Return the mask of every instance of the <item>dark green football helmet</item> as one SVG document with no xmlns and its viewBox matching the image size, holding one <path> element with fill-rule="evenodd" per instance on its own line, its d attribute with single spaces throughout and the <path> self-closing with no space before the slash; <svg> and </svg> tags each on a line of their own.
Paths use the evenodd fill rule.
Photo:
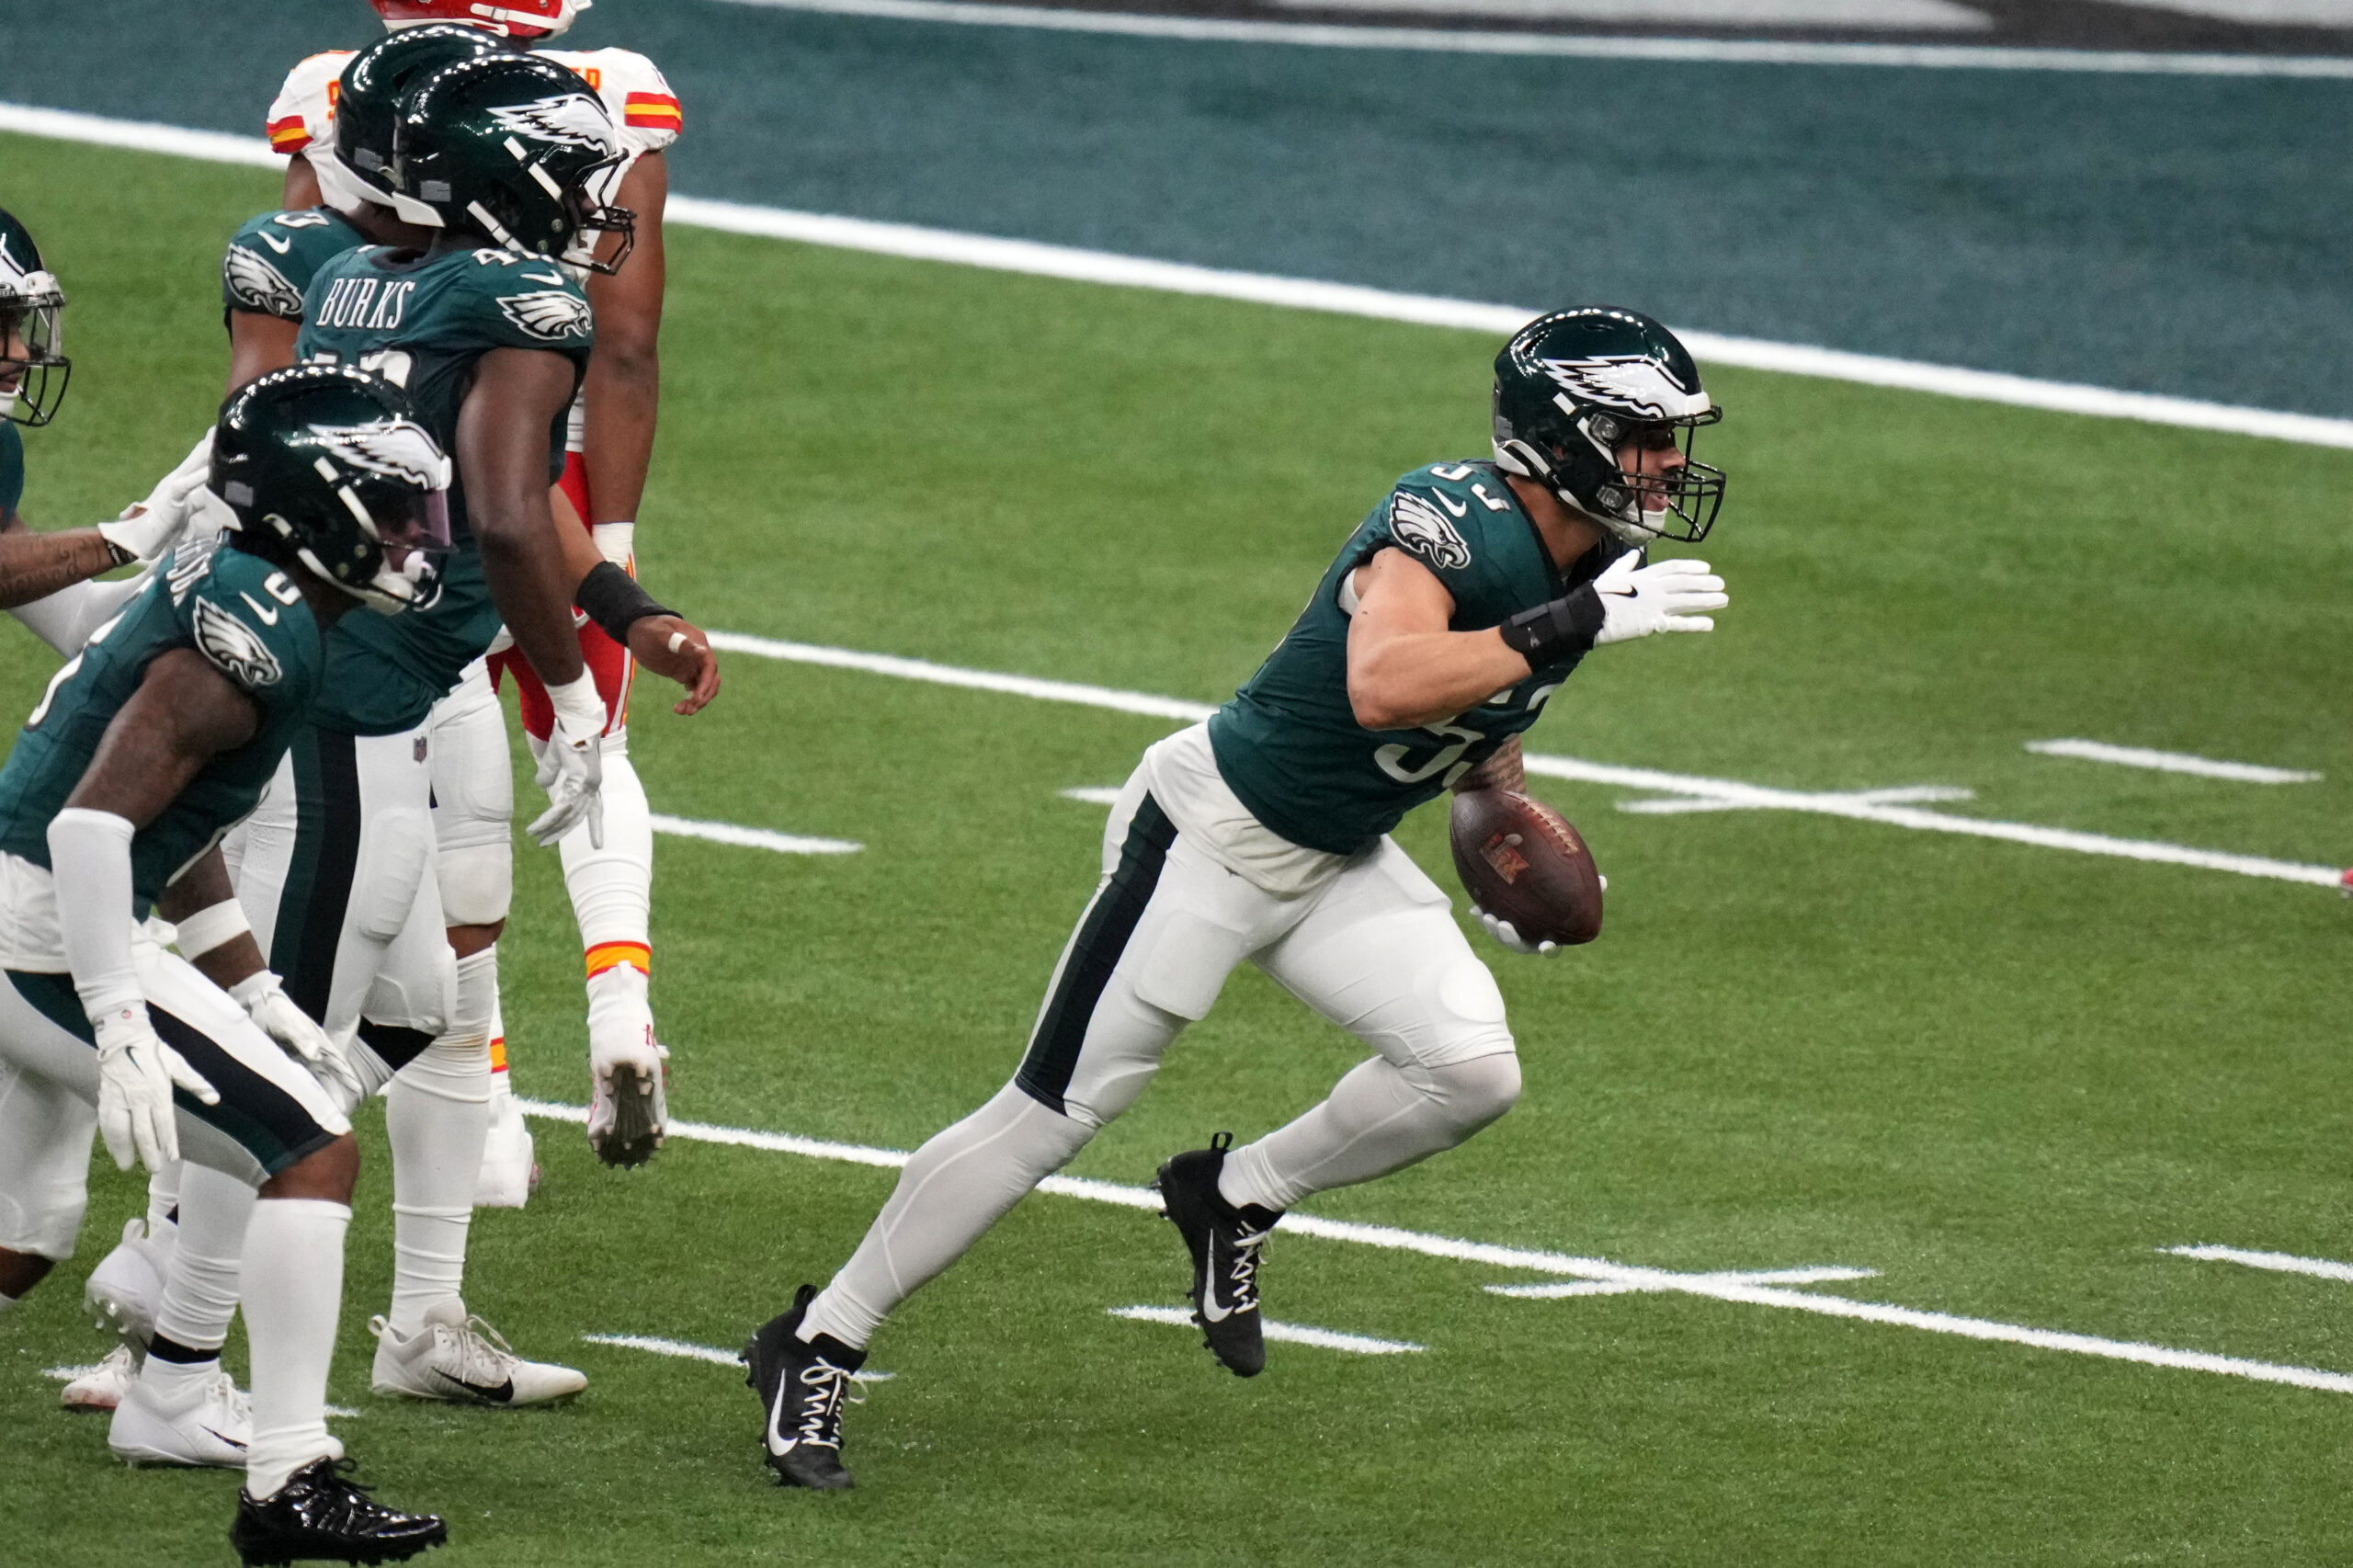
<svg viewBox="0 0 2353 1568">
<path fill-rule="evenodd" d="M 62 312 L 66 301 L 54 277 L 48 272 L 29 232 L 11 213 L 0 209 L 0 417 L 24 426 L 46 426 L 53 417 L 70 380 L 71 362 L 62 351 Z"/>
<path fill-rule="evenodd" d="M 443 66 L 425 78 L 403 99 L 395 129 L 395 187 L 434 210 L 445 229 L 478 233 L 492 244 L 601 273 L 617 272 L 633 244 L 634 214 L 608 203 L 625 159 L 609 115 L 584 79 L 561 65 L 528 53 L 483 54 Z M 622 236 L 615 255 L 600 261 L 594 253 L 597 239 L 609 232 Z"/>
<path fill-rule="evenodd" d="M 1659 537 L 1695 542 L 1708 534 L 1721 506 L 1726 478 L 1722 471 L 1690 460 L 1693 432 L 1722 416 L 1706 395 L 1691 356 L 1671 332 L 1645 314 L 1596 305 L 1554 312 L 1529 323 L 1512 337 L 1495 361 L 1494 437 L 1496 463 L 1506 472 L 1544 483 L 1568 506 L 1599 522 L 1623 541 L 1639 546 Z M 1628 447 L 1679 451 L 1684 460 L 1654 472 L 1628 472 L 1620 458 Z"/>
<path fill-rule="evenodd" d="M 429 608 L 441 593 L 441 566 L 450 547 L 446 498 L 453 466 L 416 415 L 405 393 L 388 381 L 353 367 L 307 364 L 271 372 L 250 382 L 231 400 L 216 426 L 208 486 L 236 516 L 231 540 L 236 547 L 321 579 L 382 613 Z"/>
<path fill-rule="evenodd" d="M 481 28 L 440 21 L 392 32 L 359 51 L 342 71 L 336 94 L 332 147 L 311 154 L 323 195 L 330 205 L 347 211 L 365 202 L 394 209 L 405 222 L 438 227 L 438 213 L 404 195 L 392 183 L 396 118 L 404 95 L 438 67 L 483 54 L 514 52 L 504 39 Z"/>
</svg>

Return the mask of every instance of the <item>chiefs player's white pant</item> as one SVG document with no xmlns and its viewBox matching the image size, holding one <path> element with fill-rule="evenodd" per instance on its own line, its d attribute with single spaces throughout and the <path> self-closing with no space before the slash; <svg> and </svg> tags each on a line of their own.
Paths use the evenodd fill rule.
<svg viewBox="0 0 2353 1568">
<path fill-rule="evenodd" d="M 1377 1051 L 1302 1117 L 1228 1156 L 1221 1188 L 1227 1200 L 1281 1210 L 1313 1192 L 1371 1179 L 1456 1145 L 1508 1109 L 1518 1093 L 1519 1073 L 1498 988 L 1451 918 L 1447 896 L 1387 838 L 1314 891 L 1288 900 L 1259 890 L 1180 833 L 1147 791 L 1141 770 L 1121 793 L 1104 837 L 1104 879 L 1065 949 L 1015 1080 L 976 1113 L 928 1141 L 911 1159 L 891 1199 L 851 1259 L 811 1307 L 802 1329 L 861 1345 L 890 1308 L 952 1262 L 1040 1179 L 1071 1160 L 1096 1131 L 1135 1101 L 1183 1026 L 1206 1015 L 1232 971 L 1245 960 Z"/>
</svg>

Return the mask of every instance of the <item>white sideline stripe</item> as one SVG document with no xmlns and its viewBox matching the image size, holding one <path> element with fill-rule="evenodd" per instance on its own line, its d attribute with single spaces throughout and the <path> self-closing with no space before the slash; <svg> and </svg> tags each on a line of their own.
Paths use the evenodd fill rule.
<svg viewBox="0 0 2353 1568">
<path fill-rule="evenodd" d="M 1278 8 L 1341 10 L 1356 15 L 1404 12 L 1421 15 L 1517 21 L 1721 27 L 1756 29 L 1813 27 L 1930 32 L 1984 32 L 1993 26 L 1985 13 L 1948 0 L 1270 0 Z"/>
<path fill-rule="evenodd" d="M 681 224 L 843 249 L 1112 286 L 1137 288 L 1505 335 L 1538 313 L 1529 309 L 1166 262 L 1058 245 L 675 195 L 665 205 L 665 220 Z M 2114 418 L 2353 449 L 2353 420 L 2235 406 L 1678 328 L 1683 342 L 1702 361 L 2096 417 Z M 278 167 L 283 160 L 257 139 L 0 102 L 0 131 L 226 163 Z M 2353 76 L 2353 59 L 2331 62 L 2346 68 L 2338 73 L 2285 73 Z M 1084 17 L 1084 12 L 1037 12 L 1054 18 Z M 985 8 L 946 3 L 942 9 L 958 13 Z M 1329 28 L 1347 35 L 1369 29 Z"/>
<path fill-rule="evenodd" d="M 625 1335 L 585 1334 L 580 1336 L 584 1342 L 637 1350 L 681 1358 L 693 1359 L 733 1368 L 741 1366 L 740 1353 L 660 1336 Z M 890 1371 L 860 1371 L 850 1374 L 851 1381 L 863 1383 L 891 1381 L 895 1375 Z"/>
<path fill-rule="evenodd" d="M 2200 1260 L 2230 1262 L 2259 1269 L 2304 1275 L 2353 1283 L 2353 1264 L 2299 1256 L 2277 1252 L 2245 1250 L 2216 1245 L 2181 1245 L 2160 1249 L 2174 1256 Z"/>
<path fill-rule="evenodd" d="M 2031 753 L 2259 784 L 2281 784 L 2320 781 L 2324 776 L 2318 772 L 2279 768 L 2267 766 L 2216 760 L 2191 755 L 2118 745 L 2084 739 L 2069 738 L 2026 743 L 2025 749 Z"/>
<path fill-rule="evenodd" d="M 1059 797 L 1081 802 L 1108 807 L 1116 803 L 1120 791 L 1119 787 L 1084 787 L 1064 790 L 1058 791 Z"/>
<path fill-rule="evenodd" d="M 1302 1325 L 1263 1320 L 1260 1326 L 1265 1340 L 1285 1342 L 1365 1355 L 1389 1355 L 1423 1352 L 1427 1347 L 1410 1342 L 1395 1341 Z M 1118 1318 L 1184 1327 L 1193 1327 L 1191 1313 L 1185 1309 L 1148 1305 L 1106 1308 L 1107 1314 Z"/>
<path fill-rule="evenodd" d="M 681 818 L 655 813 L 650 818 L 654 832 L 697 838 L 733 846 L 759 848 L 779 853 L 808 855 L 837 855 L 859 852 L 864 846 L 854 841 L 796 835 L 724 823 Z"/>
<path fill-rule="evenodd" d="M 1865 804 L 1891 804 L 1968 801 L 1975 798 L 1975 792 L 1968 788 L 1945 786 L 1915 786 L 1843 792 L 1838 797 Z M 1638 814 L 1669 814 L 1756 809 L 1743 802 L 1705 797 L 1682 797 L 1663 799 L 1619 801 L 1615 806 L 1619 812 Z"/>
<path fill-rule="evenodd" d="M 1862 1301 L 1747 1281 L 1739 1273 L 1680 1273 L 1552 1252 L 1497 1245 L 1384 1226 L 1331 1220 L 1292 1211 L 1279 1222 L 1282 1232 L 1436 1257 L 1612 1283 L 1638 1290 L 1673 1291 L 1738 1303 L 1778 1308 L 2148 1365 L 2214 1373 L 2328 1392 L 2353 1393 L 2353 1376 L 2303 1367 L 2276 1364 Z M 670 1138 L 761 1149 L 882 1167 L 903 1167 L 910 1156 L 904 1152 L 687 1122 L 671 1122 Z M 1038 1190 L 1156 1212 L 1161 1201 L 1153 1190 L 1084 1178 L 1052 1176 L 1040 1183 Z M 587 1108 L 517 1097 L 517 1106 L 529 1116 L 585 1125 Z"/>
<path fill-rule="evenodd" d="M 1798 1285 L 1879 1278 L 1879 1270 L 1841 1267 L 1819 1267 L 1784 1270 L 1721 1272 L 1698 1277 L 1735 1283 L 1776 1285 Z M 1643 1291 L 1660 1288 L 1616 1281 L 1585 1281 L 1555 1284 L 1490 1284 L 1483 1288 L 1487 1293 L 1518 1299 L 1554 1299 Z"/>
<path fill-rule="evenodd" d="M 1268 43 L 1333 48 L 1688 62 L 2007 70 L 2242 77 L 2353 78 L 2353 59 L 1946 45 L 1847 44 L 1636 37 L 1590 37 L 1233 20 L 960 3 L 949 0 L 731 0 L 752 6 L 906 20 L 1211 41 Z"/>
<path fill-rule="evenodd" d="M 1982 837 L 2087 854 L 2177 865 L 2331 888 L 2342 886 L 2343 867 L 2288 862 L 2182 846 L 1988 819 L 1969 818 L 1870 800 L 1875 792 L 1808 792 L 1530 753 L 1523 760 L 1529 774 L 1664 794 L 1697 797 L 1722 807 L 1813 812 L 1914 829 Z M 1215 710 L 1209 704 L 1080 684 L 960 668 L 924 661 L 715 631 L 708 637 L 719 650 L 1188 722 L 1199 722 Z"/>
</svg>

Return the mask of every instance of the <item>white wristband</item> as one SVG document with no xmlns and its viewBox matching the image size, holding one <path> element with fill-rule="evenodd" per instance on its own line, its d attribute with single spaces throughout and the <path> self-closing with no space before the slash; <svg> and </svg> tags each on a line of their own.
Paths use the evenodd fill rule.
<svg viewBox="0 0 2353 1568">
<path fill-rule="evenodd" d="M 625 570 L 629 569 L 633 556 L 633 538 L 635 524 L 631 521 L 612 521 L 594 524 L 591 528 L 592 538 L 599 552 L 605 559 Z"/>
<path fill-rule="evenodd" d="M 177 923 L 177 946 L 182 956 L 192 960 L 219 948 L 241 935 L 249 934 L 252 929 L 240 902 L 233 896 L 195 913 Z"/>
<path fill-rule="evenodd" d="M 576 733 L 584 730 L 593 733 L 601 731 L 605 723 L 606 709 L 597 689 L 593 673 L 585 668 L 572 682 L 560 685 L 548 684 L 547 688 L 551 706 L 559 719 L 571 721 L 569 727 Z"/>
</svg>

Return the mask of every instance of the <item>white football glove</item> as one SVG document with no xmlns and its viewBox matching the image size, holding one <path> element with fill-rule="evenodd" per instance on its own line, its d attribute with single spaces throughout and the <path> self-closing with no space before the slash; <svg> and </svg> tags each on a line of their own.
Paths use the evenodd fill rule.
<svg viewBox="0 0 2353 1568">
<path fill-rule="evenodd" d="M 178 542 L 193 522 L 200 519 L 215 528 L 228 509 L 205 487 L 210 465 L 212 432 L 209 430 L 179 465 L 165 477 L 144 501 L 126 509 L 119 518 L 97 525 L 98 532 L 112 544 L 142 562 L 153 562 Z"/>
<path fill-rule="evenodd" d="M 1628 551 L 1597 576 L 1591 584 L 1604 612 L 1603 627 L 1594 641 L 1597 646 L 1671 631 L 1711 631 L 1715 622 L 1704 612 L 1727 608 L 1723 579 L 1711 574 L 1706 562 L 1677 558 L 1643 566 L 1639 551 Z"/>
<path fill-rule="evenodd" d="M 366 1086 L 346 1051 L 286 994 L 279 976 L 264 969 L 230 987 L 229 993 L 264 1033 L 303 1062 L 340 1111 L 347 1115 L 366 1097 Z"/>
<path fill-rule="evenodd" d="M 536 780 L 550 798 L 551 805 L 526 830 L 541 847 L 555 845 L 574 827 L 585 821 L 592 846 L 601 850 L 604 842 L 601 792 L 601 739 L 606 722 L 605 707 L 596 692 L 592 676 L 585 672 L 568 687 L 548 688 L 555 716 L 550 739 L 530 742 L 537 761 Z"/>
<path fill-rule="evenodd" d="M 98 1121 L 105 1145 L 119 1168 L 127 1171 L 136 1163 L 144 1163 L 151 1172 L 159 1171 L 178 1159 L 173 1092 L 176 1085 L 208 1106 L 220 1103 L 215 1088 L 155 1033 L 143 1001 L 116 1010 L 95 1023 L 99 1073 Z"/>
<path fill-rule="evenodd" d="M 1532 943 L 1522 937 L 1511 921 L 1498 918 L 1473 903 L 1470 910 L 1495 941 L 1517 953 L 1530 956 L 1550 956 L 1558 950 L 1560 945 L 1550 940 Z"/>
</svg>

